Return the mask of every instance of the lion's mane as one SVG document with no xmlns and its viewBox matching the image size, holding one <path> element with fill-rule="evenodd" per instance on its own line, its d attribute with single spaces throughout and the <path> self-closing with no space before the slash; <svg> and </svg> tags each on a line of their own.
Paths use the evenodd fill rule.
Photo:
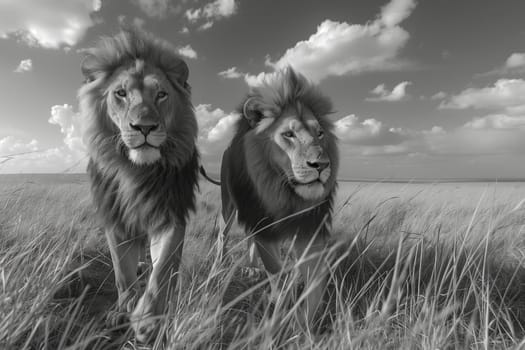
<svg viewBox="0 0 525 350">
<path fill-rule="evenodd" d="M 301 104 L 310 109 L 325 132 L 326 146 L 324 150 L 330 157 L 333 171 L 326 184 L 329 190 L 327 196 L 319 201 L 309 201 L 298 196 L 286 181 L 282 181 L 283 177 L 272 158 L 271 138 L 265 137 L 258 137 L 249 131 L 253 130 L 245 116 L 238 119 L 234 136 L 227 151 L 229 155 L 223 159 L 221 174 L 225 174 L 226 181 L 236 199 L 238 211 L 238 220 L 249 230 L 253 232 L 272 223 L 272 226 L 259 233 L 268 239 L 279 239 L 282 232 L 312 233 L 323 222 L 330 226 L 333 201 L 336 190 L 336 177 L 338 166 L 338 156 L 337 139 L 333 132 L 333 122 L 327 117 L 332 111 L 332 104 L 328 97 L 322 94 L 317 86 L 289 68 L 274 74 L 245 98 L 238 111 L 242 116 L 244 103 L 249 99 L 255 98 L 258 104 L 279 113 L 288 105 Z"/>
<path fill-rule="evenodd" d="M 86 80 L 78 94 L 83 125 L 84 139 L 88 149 L 89 157 L 88 173 L 91 179 L 92 194 L 99 213 L 108 229 L 115 229 L 115 234 L 123 234 L 128 238 L 144 237 L 145 232 L 160 232 L 171 227 L 175 223 L 185 224 L 189 212 L 195 208 L 195 190 L 197 183 L 199 156 L 195 144 L 197 133 L 197 124 L 190 98 L 187 66 L 171 45 L 148 34 L 128 29 L 115 36 L 102 38 L 96 47 L 86 50 L 82 68 Z M 173 108 L 170 117 L 175 121 L 167 131 L 168 140 L 161 148 L 162 159 L 151 166 L 138 166 L 129 161 L 118 135 L 118 129 L 111 121 L 107 114 L 106 95 L 116 70 L 139 59 L 160 69 L 164 73 L 179 95 L 182 102 Z"/>
</svg>

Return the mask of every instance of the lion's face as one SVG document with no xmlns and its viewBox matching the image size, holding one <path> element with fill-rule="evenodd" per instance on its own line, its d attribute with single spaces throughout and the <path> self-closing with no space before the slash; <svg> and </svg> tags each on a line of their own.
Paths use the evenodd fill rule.
<svg viewBox="0 0 525 350">
<path fill-rule="evenodd" d="M 300 115 L 294 108 L 287 108 L 269 132 L 271 139 L 276 145 L 273 150 L 276 163 L 286 175 L 289 182 L 297 194 L 305 199 L 313 200 L 321 198 L 326 195 L 325 185 L 331 174 L 331 165 L 330 159 L 324 151 L 324 131 L 317 120 L 309 110 L 305 108 Z"/>
<path fill-rule="evenodd" d="M 304 107 L 301 111 L 288 107 L 281 115 L 272 127 L 266 132 L 275 145 L 272 149 L 273 157 L 275 162 L 286 176 L 289 183 L 298 195 L 308 200 L 322 199 L 328 193 L 324 186 L 330 177 L 331 171 L 330 159 L 324 150 L 324 131 L 310 110 Z"/>
<path fill-rule="evenodd" d="M 161 159 L 161 148 L 167 139 L 167 132 L 169 120 L 168 116 L 172 115 L 173 106 L 178 102 L 176 92 L 161 69 L 145 64 L 142 60 L 138 60 L 128 67 L 123 67 L 115 73 L 113 81 L 108 87 L 106 93 L 106 99 L 108 115 L 112 122 L 118 129 L 118 134 L 127 151 L 127 156 L 134 164 L 141 165 L 153 164 Z"/>
<path fill-rule="evenodd" d="M 332 164 L 325 137 L 333 137 L 330 130 L 324 130 L 321 124 L 309 108 L 299 103 L 295 104 L 290 104 L 283 108 L 278 110 L 262 105 L 258 99 L 249 99 L 244 106 L 244 114 L 253 124 L 252 138 L 268 145 L 266 153 L 277 172 L 283 175 L 289 185 L 297 195 L 306 200 L 322 200 L 329 194 L 333 187 L 332 170 Z"/>
</svg>

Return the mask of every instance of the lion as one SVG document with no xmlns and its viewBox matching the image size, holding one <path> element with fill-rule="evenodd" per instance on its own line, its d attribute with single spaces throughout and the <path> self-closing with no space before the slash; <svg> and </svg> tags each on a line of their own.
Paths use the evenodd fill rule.
<svg viewBox="0 0 525 350">
<path fill-rule="evenodd" d="M 309 324 L 313 326 L 313 318 L 320 303 L 327 279 L 327 275 L 323 262 L 323 252 L 327 246 L 332 217 L 332 206 L 337 187 L 336 178 L 339 158 L 336 138 L 333 132 L 334 127 L 328 116 L 332 111 L 331 101 L 320 92 L 319 87 L 289 67 L 271 74 L 259 87 L 252 89 L 238 110 L 241 116 L 236 125 L 236 130 L 230 144 L 223 154 L 221 167 L 222 233 L 227 234 L 236 214 L 238 223 L 253 237 L 255 246 L 267 271 L 276 275 L 281 269 L 279 246 L 284 239 L 293 237 L 296 255 L 301 258 L 299 268 L 306 282 L 305 290 L 311 290 L 306 299 L 306 316 Z"/>
<path fill-rule="evenodd" d="M 81 114 L 84 124 L 84 138 L 89 154 L 88 171 L 94 203 L 104 226 L 113 264 L 118 297 L 116 310 L 108 315 L 109 324 L 119 324 L 128 317 L 137 340 L 147 343 L 157 330 L 156 321 L 167 309 L 172 299 L 182 252 L 188 214 L 195 209 L 199 156 L 196 146 L 197 124 L 191 101 L 188 66 L 169 43 L 134 29 L 123 29 L 114 37 L 102 37 L 95 47 L 85 50 L 81 70 L 86 79 L 78 94 Z M 140 255 L 146 244 L 149 239 L 153 267 L 143 295 L 139 295 L 137 284 L 137 268 Z"/>
</svg>

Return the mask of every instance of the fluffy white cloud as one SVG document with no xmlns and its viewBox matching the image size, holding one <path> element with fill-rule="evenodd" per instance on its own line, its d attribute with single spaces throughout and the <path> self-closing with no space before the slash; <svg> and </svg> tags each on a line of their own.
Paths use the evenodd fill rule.
<svg viewBox="0 0 525 350">
<path fill-rule="evenodd" d="M 21 60 L 19 64 L 15 70 L 13 71 L 17 73 L 22 73 L 31 71 L 33 68 L 32 60 L 30 59 L 23 59 L 25 60 Z"/>
<path fill-rule="evenodd" d="M 376 19 L 365 24 L 351 24 L 329 20 L 325 20 L 318 26 L 317 31 L 306 40 L 298 42 L 295 46 L 287 50 L 284 55 L 274 62 L 267 60 L 267 64 L 276 69 L 291 65 L 314 81 L 318 81 L 330 76 L 341 76 L 347 74 L 355 74 L 367 71 L 379 71 L 400 69 L 407 66 L 407 63 L 398 57 L 399 51 L 404 47 L 410 36 L 408 32 L 398 25 L 411 14 L 415 6 L 415 0 L 393 0 L 382 8 L 380 14 Z"/>
<path fill-rule="evenodd" d="M 275 74 L 274 72 L 270 73 L 269 73 L 262 72 L 256 75 L 247 74 L 244 74 L 244 79 L 247 85 L 251 86 L 249 87 L 254 87 L 259 86 L 265 81 L 269 79 Z"/>
<path fill-rule="evenodd" d="M 395 86 L 392 91 L 388 91 L 385 86 L 385 84 L 381 84 L 375 87 L 371 92 L 373 94 L 377 96 L 365 99 L 368 101 L 384 101 L 389 102 L 400 101 L 408 98 L 408 95 L 406 91 L 407 86 L 411 85 L 412 83 L 408 81 L 403 81 Z"/>
<path fill-rule="evenodd" d="M 244 74 L 239 71 L 238 71 L 237 67 L 232 67 L 228 69 L 220 72 L 217 74 L 220 76 L 227 79 L 236 79 L 242 77 Z"/>
<path fill-rule="evenodd" d="M 198 8 L 200 9 L 188 9 L 185 13 L 186 18 L 191 22 L 196 22 L 201 16 L 202 9 Z"/>
<path fill-rule="evenodd" d="M 432 101 L 433 100 L 442 100 L 447 97 L 447 94 L 441 90 L 430 97 Z"/>
<path fill-rule="evenodd" d="M 416 5 L 416 2 L 412 0 L 393 0 L 381 9 L 381 14 L 378 20 L 385 24 L 384 25 L 388 27 L 392 27 L 396 26 L 404 20 L 410 16 Z"/>
<path fill-rule="evenodd" d="M 525 53 L 513 53 L 507 58 L 503 64 L 486 73 L 479 74 L 479 76 L 489 76 L 493 75 L 506 76 L 514 76 L 518 75 L 525 74 Z"/>
<path fill-rule="evenodd" d="M 39 148 L 38 141 L 34 139 L 29 141 L 30 142 L 25 142 L 22 140 L 13 136 L 8 136 L 0 139 L 0 164 L 11 155 L 21 154 L 25 153 L 36 152 Z"/>
<path fill-rule="evenodd" d="M 233 135 L 235 125 L 240 115 L 234 112 L 228 114 L 219 108 L 213 109 L 210 104 L 201 104 L 195 107 L 195 111 L 199 127 L 198 145 L 201 153 L 202 159 L 212 171 L 216 172 L 219 170 L 222 153 L 229 143 Z"/>
<path fill-rule="evenodd" d="M 525 147 L 525 117 L 489 116 L 481 118 L 476 118 L 462 126 L 448 131 L 439 126 L 435 126 L 428 130 L 414 130 L 391 127 L 373 118 L 361 120 L 353 114 L 335 121 L 335 134 L 341 141 L 340 148 L 343 157 L 349 156 L 353 157 L 397 155 L 414 156 L 455 156 L 520 155 Z"/>
<path fill-rule="evenodd" d="M 188 44 L 188 45 L 178 48 L 178 53 L 182 56 L 191 59 L 196 59 L 198 56 L 196 51 Z"/>
<path fill-rule="evenodd" d="M 87 159 L 84 145 L 81 140 L 80 124 L 78 112 L 76 113 L 71 105 L 63 104 L 65 105 L 56 105 L 51 108 L 51 116 L 48 120 L 50 124 L 58 125 L 63 136 L 63 144 L 56 147 L 45 149 L 41 148 L 37 140 L 25 141 L 19 138 L 8 136 L 0 140 L 0 172 L 5 173 L 17 173 L 21 172 L 30 173 L 49 173 L 72 172 L 83 172 L 86 167 Z M 17 154 L 12 157 L 4 157 L 11 154 Z"/>
<path fill-rule="evenodd" d="M 335 134 L 342 142 L 355 145 L 374 146 L 395 145 L 400 143 L 409 136 L 401 129 L 396 129 L 387 127 L 381 122 L 372 118 L 366 119 L 361 122 L 358 117 L 352 114 L 344 117 L 335 122 Z"/>
<path fill-rule="evenodd" d="M 237 9 L 237 3 L 233 0 L 216 0 L 212 2 L 207 4 L 203 7 L 195 9 L 190 9 L 185 12 L 186 17 L 192 24 L 200 20 L 204 20 L 206 22 L 199 27 L 200 30 L 205 30 L 211 28 L 213 25 L 215 20 L 218 20 L 224 18 L 229 17 L 236 13 Z"/>
<path fill-rule="evenodd" d="M 224 142 L 229 143 L 233 135 L 234 127 L 239 118 L 239 114 L 234 113 L 230 113 L 220 119 L 217 123 L 208 133 L 207 137 L 208 141 L 213 142 Z"/>
<path fill-rule="evenodd" d="M 442 102 L 439 108 L 465 109 L 469 108 L 491 110 L 497 112 L 484 116 L 474 118 L 461 127 L 446 135 L 432 139 L 440 144 L 433 148 L 453 154 L 459 152 L 467 154 L 522 154 L 525 147 L 525 81 L 521 79 L 499 79 L 493 85 L 481 88 L 472 88 L 466 89 Z M 518 58 L 507 66 L 516 66 Z"/>
<path fill-rule="evenodd" d="M 61 132 L 64 136 L 64 142 L 68 149 L 81 154 L 85 152 L 85 146 L 83 145 L 81 133 L 80 118 L 71 105 L 65 104 L 63 105 L 56 105 L 51 107 L 51 116 L 48 121 L 50 124 L 54 124 L 60 126 Z"/>
<path fill-rule="evenodd" d="M 198 29 L 199 31 L 203 31 L 209 29 L 213 26 L 214 22 L 212 21 L 208 21 L 198 27 Z"/>
<path fill-rule="evenodd" d="M 482 117 L 478 117 L 468 122 L 464 126 L 465 128 L 476 129 L 514 129 L 518 128 L 521 129 L 525 129 L 525 116 L 511 116 L 503 114 L 493 114 Z"/>
<path fill-rule="evenodd" d="M 443 101 L 439 108 L 462 109 L 470 108 L 483 109 L 501 109 L 509 111 L 521 111 L 525 104 L 525 80 L 521 79 L 499 79 L 491 86 L 480 88 L 467 88 L 457 95 L 450 97 L 447 101 Z"/>
<path fill-rule="evenodd" d="M 93 23 L 89 14 L 100 9 L 101 1 L 85 0 L 49 0 L 45 1 L 35 0 L 25 1 L 0 1 L 0 36 L 4 38 L 14 37 L 30 45 L 41 46 L 47 48 L 58 48 L 64 45 L 73 46 L 82 38 L 85 32 Z"/>
<path fill-rule="evenodd" d="M 525 53 L 512 53 L 507 59 L 505 63 L 505 67 L 511 69 L 516 68 L 520 68 L 525 67 Z"/>
<path fill-rule="evenodd" d="M 212 109 L 211 104 L 200 104 L 194 108 L 199 128 L 199 141 L 204 142 L 216 142 L 225 139 L 230 140 L 233 133 L 233 125 L 239 116 L 237 113 L 225 113 L 221 108 Z"/>
</svg>

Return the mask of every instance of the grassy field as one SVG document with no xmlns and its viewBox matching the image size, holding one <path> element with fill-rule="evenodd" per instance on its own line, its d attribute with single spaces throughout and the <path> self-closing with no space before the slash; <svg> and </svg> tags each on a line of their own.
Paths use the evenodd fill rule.
<svg viewBox="0 0 525 350">
<path fill-rule="evenodd" d="M 208 184 L 201 185 L 197 215 L 192 217 L 187 231 L 178 301 L 164 321 L 162 332 L 153 348 L 186 349 L 461 349 L 525 348 L 525 209 L 518 205 L 525 196 L 525 183 L 444 183 L 440 184 L 358 183 L 340 183 L 334 215 L 333 247 L 329 255 L 332 267 L 330 284 L 325 299 L 328 311 L 320 318 L 321 330 L 313 334 L 299 327 L 293 305 L 284 292 L 272 296 L 265 273 L 243 268 L 246 255 L 244 236 L 235 227 L 228 241 L 229 252 L 224 262 L 217 262 L 215 250 L 216 224 L 220 206 L 218 187 Z M 110 260 L 103 234 L 94 217 L 86 178 L 82 175 L 30 176 L 0 176 L 0 349 L 142 349 L 124 329 L 105 329 L 104 314 L 116 299 Z M 295 290 L 300 286 L 293 260 L 288 259 L 283 290 Z"/>
</svg>

